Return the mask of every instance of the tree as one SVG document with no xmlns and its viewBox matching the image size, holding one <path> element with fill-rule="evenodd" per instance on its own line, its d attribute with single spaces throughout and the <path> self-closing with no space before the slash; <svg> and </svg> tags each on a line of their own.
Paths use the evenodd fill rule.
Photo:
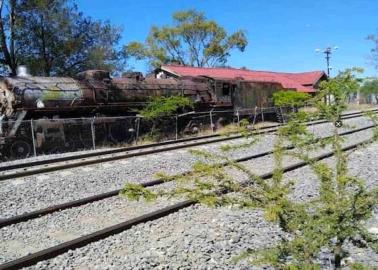
<svg viewBox="0 0 378 270">
<path fill-rule="evenodd" d="M 115 48 L 120 38 L 120 29 L 113 26 L 108 22 L 97 21 L 83 15 L 78 9 L 74 2 L 67 0 L 10 0 L 0 2 L 10 10 L 9 14 L 2 14 L 3 28 L 0 24 L 0 36 L 4 42 L 0 43 L 4 58 L 3 63 L 11 69 L 11 76 L 15 74 L 18 64 L 27 65 L 33 75 L 67 75 L 71 76 L 86 69 L 122 69 L 124 64 L 120 60 L 120 54 Z M 13 20 L 5 20 L 8 15 Z"/>
<path fill-rule="evenodd" d="M 366 80 L 362 86 L 361 86 L 360 90 L 361 94 L 366 95 L 364 96 L 372 95 L 374 96 L 377 104 L 378 104 L 378 79 L 376 78 L 371 80 Z"/>
<path fill-rule="evenodd" d="M 273 93 L 273 102 L 275 106 L 300 106 L 304 105 L 305 102 L 311 98 L 310 94 L 293 91 L 278 91 L 280 92 Z"/>
<path fill-rule="evenodd" d="M 354 67 L 341 72 L 337 76 L 331 80 L 326 81 L 322 81 L 319 86 L 320 91 L 317 97 L 322 96 L 326 101 L 326 97 L 332 97 L 334 100 L 333 104 L 332 101 L 328 107 L 323 102 L 319 102 L 318 106 L 322 109 L 324 107 L 323 113 L 327 113 L 329 107 L 337 111 L 330 111 L 329 117 L 339 116 L 341 111 L 347 108 L 346 102 L 342 102 L 348 100 L 351 94 L 355 94 L 359 88 L 360 80 L 355 78 L 354 75 L 357 73 L 362 73 L 364 69 Z M 334 104 L 339 104 L 337 103 L 341 101 L 340 106 L 334 106 Z"/>
<path fill-rule="evenodd" d="M 318 138 L 306 128 L 306 122 L 315 116 L 322 115 L 326 120 L 333 122 L 339 119 L 345 107 L 349 91 L 356 91 L 358 84 L 352 69 L 341 73 L 333 79 L 323 83 L 319 95 L 312 100 L 317 106 L 319 112 L 313 113 L 300 112 L 293 115 L 287 125 L 280 128 L 275 140 L 273 157 L 275 166 L 271 180 L 266 180 L 254 174 L 252 170 L 245 165 L 233 161 L 226 154 L 217 154 L 201 151 L 191 151 L 195 154 L 210 162 L 198 161 L 190 173 L 172 176 L 159 173 L 159 179 L 167 181 L 177 181 L 174 189 L 154 192 L 135 184 L 126 184 L 122 193 L 131 199 L 145 198 L 152 199 L 162 196 L 186 196 L 192 200 L 212 206 L 232 205 L 244 208 L 263 208 L 267 220 L 277 223 L 283 232 L 280 240 L 275 246 L 260 250 L 245 253 L 245 257 L 249 257 L 254 264 L 268 264 L 277 269 L 288 269 L 293 270 L 306 269 L 311 270 L 320 269 L 319 257 L 321 250 L 325 249 L 333 256 L 332 261 L 334 267 L 340 270 L 342 260 L 348 255 L 344 248 L 347 241 L 363 247 L 370 247 L 378 252 L 378 238 L 368 232 L 364 223 L 371 215 L 378 202 L 378 188 L 367 188 L 363 180 L 350 175 L 348 171 L 348 158 L 350 154 L 342 151 L 343 140 L 337 127 L 332 128 L 332 135 L 327 138 Z M 318 196 L 301 201 L 291 199 L 294 181 L 284 178 L 283 160 L 286 156 L 306 162 L 316 177 L 319 185 Z M 323 148 L 328 145 L 334 153 L 334 162 L 327 163 L 313 159 L 313 152 Z M 234 179 L 232 171 L 236 169 L 245 174 L 247 180 L 242 182 L 238 179 Z M 326 104 L 322 101 L 327 94 L 335 97 L 331 104 Z M 378 129 L 375 128 L 371 141 L 378 139 Z M 372 120 L 378 125 L 377 116 L 372 116 Z M 236 146 L 223 149 L 228 152 Z"/>
<path fill-rule="evenodd" d="M 173 15 L 173 25 L 160 27 L 152 26 L 149 34 L 144 44 L 139 42 L 131 42 L 124 47 L 124 51 L 127 56 L 135 57 L 137 60 L 148 59 L 152 67 L 157 67 L 163 64 L 174 62 L 184 65 L 202 67 L 207 66 L 212 67 L 225 64 L 232 50 L 236 49 L 243 52 L 247 44 L 246 36 L 244 31 L 240 30 L 228 35 L 223 27 L 219 26 L 215 21 L 209 20 L 205 17 L 204 13 L 193 10 L 175 12 Z"/>
<path fill-rule="evenodd" d="M 16 54 L 18 48 L 16 48 L 16 37 L 17 33 L 16 19 L 15 17 L 17 1 L 15 0 L 8 0 L 8 7 L 9 13 L 6 15 L 4 15 L 4 11 L 6 7 L 5 0 L 0 0 L 0 41 L 1 51 L 3 56 L 0 60 L 1 64 L 9 67 L 10 73 L 11 75 L 15 75 L 17 71 L 18 60 Z M 8 20 L 6 19 L 8 16 Z"/>
<path fill-rule="evenodd" d="M 371 50 L 371 58 L 372 62 L 376 69 L 378 69 L 378 33 L 375 35 L 370 35 L 366 38 L 369 40 L 373 42 L 374 43 L 374 47 Z"/>
</svg>

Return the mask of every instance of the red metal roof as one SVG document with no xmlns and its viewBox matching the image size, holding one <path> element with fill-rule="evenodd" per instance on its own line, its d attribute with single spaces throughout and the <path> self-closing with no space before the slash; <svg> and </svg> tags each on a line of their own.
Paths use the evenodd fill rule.
<svg viewBox="0 0 378 270">
<path fill-rule="evenodd" d="M 182 76 L 192 76 L 190 77 L 205 76 L 215 78 L 232 79 L 241 78 L 239 79 L 263 82 L 280 83 L 284 89 L 294 89 L 300 92 L 315 92 L 314 85 L 326 74 L 322 71 L 317 71 L 298 73 L 285 73 L 281 72 L 259 71 L 255 71 L 242 69 L 228 68 L 203 68 L 174 65 L 164 65 L 160 68 L 163 70 L 181 77 Z"/>
</svg>

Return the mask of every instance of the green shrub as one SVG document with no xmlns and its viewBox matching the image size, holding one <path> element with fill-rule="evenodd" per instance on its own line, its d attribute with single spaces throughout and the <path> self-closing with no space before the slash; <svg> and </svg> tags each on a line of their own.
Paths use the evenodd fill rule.
<svg viewBox="0 0 378 270">
<path fill-rule="evenodd" d="M 305 102 L 311 98 L 310 94 L 293 91 L 280 91 L 273 94 L 273 102 L 275 106 L 300 106 L 304 105 Z"/>
<path fill-rule="evenodd" d="M 181 108 L 189 107 L 192 108 L 193 104 L 189 98 L 181 96 L 172 96 L 168 97 L 158 97 L 152 98 L 146 107 L 140 111 L 139 110 L 140 115 L 141 115 L 147 119 L 152 120 L 158 119 L 158 118 L 170 116 L 176 113 Z"/>
</svg>

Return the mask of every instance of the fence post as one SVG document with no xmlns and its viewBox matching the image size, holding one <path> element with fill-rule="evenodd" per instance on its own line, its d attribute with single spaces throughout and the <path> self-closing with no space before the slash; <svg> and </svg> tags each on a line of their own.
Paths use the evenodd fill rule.
<svg viewBox="0 0 378 270">
<path fill-rule="evenodd" d="M 94 128 L 95 115 L 91 121 L 91 128 L 92 138 L 93 150 L 96 150 L 95 137 L 95 126 Z"/>
<path fill-rule="evenodd" d="M 264 115 L 263 108 L 259 109 L 261 110 L 262 122 L 265 122 L 264 117 Z"/>
<path fill-rule="evenodd" d="M 210 115 L 210 121 L 212 133 L 214 133 L 214 126 L 213 122 L 212 113 L 213 109 L 209 111 L 211 112 L 209 113 Z"/>
<path fill-rule="evenodd" d="M 238 126 L 240 126 L 240 118 L 239 111 L 237 108 L 237 116 Z"/>
<path fill-rule="evenodd" d="M 136 125 L 137 123 L 136 132 L 135 143 L 137 146 L 138 142 L 139 135 L 140 123 L 140 117 L 137 117 Z"/>
<path fill-rule="evenodd" d="M 31 128 L 32 141 L 34 156 L 37 156 L 36 149 L 35 137 L 33 124 L 33 120 L 32 119 L 30 120 Z"/>
<path fill-rule="evenodd" d="M 176 134 L 175 138 L 177 142 L 178 139 L 178 116 L 176 113 L 176 133 L 175 136 Z"/>
<path fill-rule="evenodd" d="M 283 124 L 287 123 L 286 122 L 284 114 L 282 109 L 282 105 L 280 108 L 280 111 L 282 119 Z"/>
<path fill-rule="evenodd" d="M 256 122 L 257 115 L 257 111 L 258 107 L 256 105 L 254 112 L 254 116 L 252 125 L 254 129 L 254 126 Z"/>
</svg>

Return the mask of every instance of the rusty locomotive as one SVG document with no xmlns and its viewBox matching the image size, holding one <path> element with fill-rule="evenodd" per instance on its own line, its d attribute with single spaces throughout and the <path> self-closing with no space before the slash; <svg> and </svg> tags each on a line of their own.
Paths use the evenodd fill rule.
<svg viewBox="0 0 378 270">
<path fill-rule="evenodd" d="M 159 78 L 155 76 L 144 77 L 140 72 L 125 73 L 122 77 L 112 78 L 108 72 L 99 70 L 93 70 L 80 73 L 74 78 L 62 77 L 36 77 L 25 75 L 14 77 L 4 77 L 0 79 L 0 143 L 2 158 L 18 158 L 32 155 L 32 143 L 38 148 L 50 148 L 62 145 L 70 150 L 77 149 L 86 144 L 91 143 L 89 139 L 83 138 L 83 133 L 89 131 L 81 128 L 64 128 L 60 120 L 65 119 L 66 123 L 75 118 L 76 120 L 87 117 L 102 116 L 101 124 L 115 141 L 123 141 L 126 133 L 133 133 L 132 129 L 122 132 L 123 136 L 118 136 L 120 127 L 114 124 L 114 117 L 119 116 L 135 115 L 138 109 L 143 107 L 151 97 L 158 96 L 182 95 L 191 99 L 195 105 L 196 111 L 253 108 L 257 106 L 266 107 L 270 105 L 270 99 L 273 92 L 283 88 L 279 83 L 264 83 L 234 79 L 220 80 L 207 77 L 185 78 Z M 32 125 L 24 124 L 25 120 L 31 120 Z M 31 143 L 30 134 L 37 139 Z M 75 142 L 68 139 L 75 137 Z M 55 141 L 58 136 L 60 141 Z"/>
</svg>

